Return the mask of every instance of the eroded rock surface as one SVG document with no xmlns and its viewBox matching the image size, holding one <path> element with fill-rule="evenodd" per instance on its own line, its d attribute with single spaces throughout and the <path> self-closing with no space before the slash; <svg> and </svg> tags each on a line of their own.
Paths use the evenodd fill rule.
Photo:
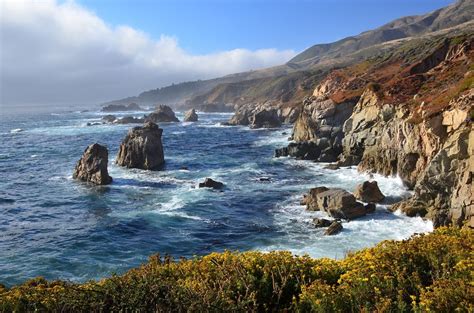
<svg viewBox="0 0 474 313">
<path fill-rule="evenodd" d="M 112 183 L 112 178 L 113 177 L 109 176 L 107 167 L 108 163 L 108 151 L 106 147 L 96 143 L 87 147 L 84 152 L 81 158 L 78 162 L 76 166 L 73 174 L 73 178 L 83 181 L 90 182 L 97 185 L 106 185 Z"/>
<path fill-rule="evenodd" d="M 156 107 L 155 111 L 146 116 L 145 119 L 146 122 L 160 123 L 161 122 L 179 122 L 179 120 L 175 115 L 173 111 L 169 106 L 165 105 L 160 105 Z"/>
<path fill-rule="evenodd" d="M 195 110 L 196 109 L 191 109 L 187 111 L 186 111 L 184 115 L 184 122 L 194 122 L 198 121 L 198 116 Z"/>
<path fill-rule="evenodd" d="M 350 193 L 345 190 L 337 188 L 329 189 L 325 187 L 318 187 L 310 190 L 306 198 L 307 209 L 310 210 L 316 211 L 320 210 L 325 212 L 335 218 L 341 218 L 351 220 L 365 215 L 368 213 L 366 207 L 361 203 L 356 201 L 356 198 Z"/>
<path fill-rule="evenodd" d="M 116 161 L 118 165 L 130 168 L 136 168 L 148 170 L 157 170 L 165 163 L 163 148 L 161 138 L 163 130 L 156 124 L 152 122 L 147 122 L 142 126 L 138 126 L 130 129 L 120 146 L 118 155 Z"/>
<path fill-rule="evenodd" d="M 366 181 L 361 184 L 357 185 L 355 190 L 354 192 L 354 196 L 359 200 L 365 202 L 379 203 L 383 201 L 385 197 L 380 190 L 376 181 Z"/>
</svg>

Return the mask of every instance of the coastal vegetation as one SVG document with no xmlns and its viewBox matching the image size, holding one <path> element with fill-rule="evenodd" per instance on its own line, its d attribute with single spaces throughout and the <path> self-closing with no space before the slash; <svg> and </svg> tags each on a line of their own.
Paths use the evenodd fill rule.
<svg viewBox="0 0 474 313">
<path fill-rule="evenodd" d="M 73 311 L 96 312 L 121 311 L 189 311 L 193 312 L 212 311 L 263 312 L 267 311 L 332 312 L 471 312 L 474 308 L 474 288 L 472 284 L 474 267 L 474 234 L 470 229 L 440 228 L 429 234 L 416 235 L 405 241 L 385 241 L 372 248 L 350 253 L 342 260 L 324 259 L 313 259 L 307 256 L 296 256 L 288 252 L 234 252 L 212 253 L 203 257 L 175 260 L 169 257 L 152 256 L 147 263 L 122 275 L 117 275 L 97 281 L 91 281 L 81 284 L 62 281 L 47 281 L 42 278 L 36 278 L 18 286 L 0 288 L 0 312 L 45 311 L 66 312 Z"/>
</svg>

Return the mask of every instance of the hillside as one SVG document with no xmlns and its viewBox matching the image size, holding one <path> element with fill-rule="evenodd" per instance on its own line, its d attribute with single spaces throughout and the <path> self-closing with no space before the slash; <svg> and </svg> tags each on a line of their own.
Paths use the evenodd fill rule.
<svg viewBox="0 0 474 313">
<path fill-rule="evenodd" d="M 449 6 L 424 15 L 404 17 L 393 21 L 373 30 L 364 32 L 356 36 L 345 38 L 333 43 L 325 44 L 318 44 L 311 47 L 296 56 L 288 62 L 288 65 L 299 68 L 307 68 L 318 64 L 327 60 L 331 60 L 344 57 L 357 51 L 382 43 L 398 39 L 423 35 L 429 33 L 456 26 L 472 20 L 474 15 L 474 2 L 471 0 L 461 0 Z"/>
<path fill-rule="evenodd" d="M 211 104 L 211 108 L 228 110 L 236 104 L 240 105 L 246 102 L 278 101 L 282 93 L 289 92 L 289 90 L 279 92 L 271 91 L 271 86 L 279 85 L 278 81 L 285 80 L 284 76 L 288 75 L 286 86 L 292 86 L 295 77 L 288 74 L 301 71 L 312 72 L 326 71 L 336 67 L 345 66 L 365 59 L 380 54 L 380 50 L 389 50 L 399 45 L 402 39 L 425 35 L 445 30 L 456 31 L 465 27 L 466 23 L 470 23 L 474 14 L 474 0 L 461 0 L 449 6 L 424 15 L 400 18 L 374 30 L 368 31 L 352 37 L 348 37 L 333 43 L 315 45 L 296 56 L 286 64 L 280 66 L 248 72 L 234 74 L 215 79 L 181 83 L 144 92 L 137 96 L 113 101 L 105 104 L 126 104 L 133 102 L 143 105 L 152 105 L 159 103 L 182 106 L 187 102 L 186 107 Z M 236 85 L 218 86 L 222 84 L 238 84 Z M 269 93 L 260 92 L 261 89 L 270 91 Z M 238 94 L 235 90 L 242 90 L 242 95 Z M 300 101 L 296 97 L 293 102 Z M 257 91 L 252 93 L 251 88 Z M 254 84 L 254 88 L 249 85 Z"/>
</svg>

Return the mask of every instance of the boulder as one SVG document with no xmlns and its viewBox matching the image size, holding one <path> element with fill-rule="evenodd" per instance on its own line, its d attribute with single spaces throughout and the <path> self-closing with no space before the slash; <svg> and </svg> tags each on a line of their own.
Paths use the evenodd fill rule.
<svg viewBox="0 0 474 313">
<path fill-rule="evenodd" d="M 318 187 L 310 190 L 310 191 L 306 199 L 307 210 L 315 211 L 319 210 L 324 211 L 335 218 L 341 218 L 351 220 L 366 215 L 368 212 L 362 203 L 356 201 L 355 197 L 350 193 L 342 189 L 337 188 L 329 189 L 325 187 Z"/>
<path fill-rule="evenodd" d="M 164 153 L 161 139 L 162 131 L 156 123 L 148 122 L 142 126 L 138 126 L 131 129 L 121 143 L 116 161 L 118 165 L 130 168 L 136 168 L 148 170 L 158 170 L 164 163 Z"/>
<path fill-rule="evenodd" d="M 322 209 L 323 208 L 318 205 L 317 198 L 318 194 L 328 190 L 330 190 L 322 185 L 321 187 L 311 188 L 307 196 L 306 194 L 303 199 L 304 200 L 304 204 L 307 206 L 307 210 L 314 211 L 318 211 Z"/>
<path fill-rule="evenodd" d="M 119 104 L 111 104 L 103 107 L 101 111 L 104 112 L 111 112 L 130 111 L 143 111 L 143 110 L 138 104 L 134 103 L 131 103 L 127 105 Z"/>
<path fill-rule="evenodd" d="M 380 190 L 376 181 L 366 181 L 361 184 L 357 185 L 355 190 L 354 192 L 354 196 L 359 200 L 365 202 L 369 202 L 378 203 L 382 202 L 385 198 L 385 197 Z"/>
<path fill-rule="evenodd" d="M 329 227 L 333 222 L 331 220 L 320 218 L 314 218 L 313 221 L 313 223 L 316 228 L 320 228 Z"/>
<path fill-rule="evenodd" d="M 87 147 L 84 152 L 81 158 L 78 162 L 76 166 L 72 178 L 92 183 L 98 185 L 104 185 L 112 183 L 112 177 L 109 176 L 107 167 L 108 163 L 108 152 L 107 148 L 99 144 L 95 143 Z"/>
<path fill-rule="evenodd" d="M 166 105 L 160 105 L 156 107 L 155 111 L 151 113 L 145 117 L 145 122 L 151 122 L 155 123 L 164 122 L 179 122 L 179 121 L 172 109 L 168 106 Z"/>
<path fill-rule="evenodd" d="M 206 178 L 203 183 L 199 183 L 198 187 L 201 188 L 205 188 L 222 189 L 224 186 L 224 184 L 220 182 L 214 180 L 210 178 Z"/>
<path fill-rule="evenodd" d="M 198 116 L 195 110 L 196 109 L 191 109 L 187 111 L 186 111 L 184 115 L 184 122 L 194 122 L 198 121 Z"/>
<path fill-rule="evenodd" d="M 334 235 L 340 232 L 343 228 L 342 223 L 338 221 L 333 221 L 326 230 L 325 233 L 325 235 Z"/>
</svg>

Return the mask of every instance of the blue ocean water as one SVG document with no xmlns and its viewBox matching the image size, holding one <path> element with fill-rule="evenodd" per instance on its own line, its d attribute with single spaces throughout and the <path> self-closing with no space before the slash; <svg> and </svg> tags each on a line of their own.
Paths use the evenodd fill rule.
<svg viewBox="0 0 474 313">
<path fill-rule="evenodd" d="M 295 253 L 340 258 L 350 251 L 373 245 L 385 239 L 403 239 L 416 232 L 424 232 L 432 230 L 431 222 L 388 212 L 385 206 L 379 205 L 375 214 L 344 224 L 344 230 L 336 236 L 323 236 L 323 230 L 311 226 L 312 217 L 325 215 L 319 212 L 307 212 L 298 202 L 309 188 L 322 185 L 353 190 L 356 184 L 369 178 L 354 168 L 346 168 L 335 171 L 322 168 L 324 164 L 285 158 L 273 158 L 273 149 L 286 145 L 291 126 L 268 130 L 251 130 L 245 127 L 229 127 L 220 125 L 231 115 L 219 113 L 199 113 L 199 123 L 162 123 L 166 165 L 163 171 L 152 172 L 118 167 L 114 163 L 119 145 L 131 125 L 105 125 L 85 126 L 89 122 L 98 122 L 103 114 L 99 112 L 58 112 L 2 114 L 0 133 L 0 284 L 13 285 L 35 276 L 76 281 L 100 278 L 125 271 L 146 261 L 149 256 L 156 253 L 188 257 L 226 250 L 289 250 Z M 71 179 L 75 164 L 87 146 L 95 141 L 109 147 L 109 171 L 114 180 L 110 186 L 95 187 Z M 399 179 L 376 176 L 382 191 L 393 200 L 408 195 Z M 195 188 L 207 176 L 226 183 L 223 192 Z M 141 116 L 144 112 L 133 112 L 133 116 Z"/>
</svg>

